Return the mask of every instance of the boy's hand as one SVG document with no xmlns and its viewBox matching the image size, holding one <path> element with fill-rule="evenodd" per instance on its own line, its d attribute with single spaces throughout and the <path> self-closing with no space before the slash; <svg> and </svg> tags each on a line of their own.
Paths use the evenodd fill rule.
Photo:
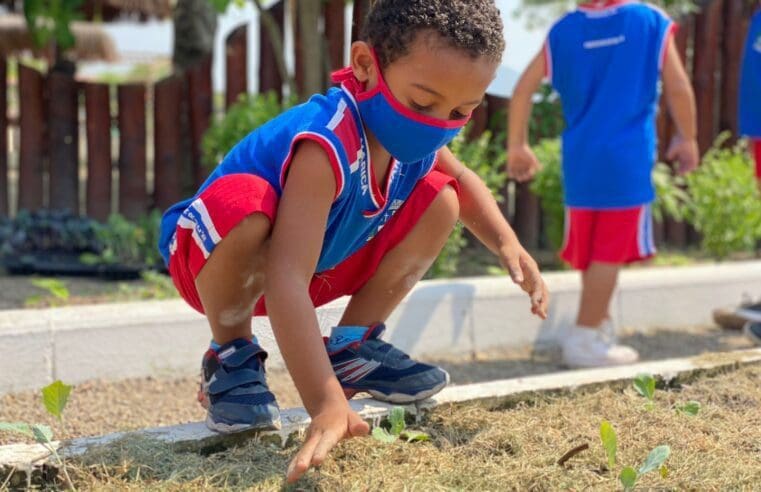
<svg viewBox="0 0 761 492">
<path fill-rule="evenodd" d="M 517 146 L 510 146 L 507 151 L 507 168 L 508 176 L 519 182 L 525 182 L 531 179 L 541 167 L 541 166 L 532 150 L 527 144 Z"/>
<path fill-rule="evenodd" d="M 349 407 L 348 402 L 344 401 L 328 406 L 313 417 L 307 432 L 306 440 L 299 451 L 288 466 L 286 477 L 287 483 L 295 483 L 312 466 L 317 467 L 321 465 L 332 448 L 342 439 L 367 435 L 369 431 L 369 425 L 355 412 Z"/>
<path fill-rule="evenodd" d="M 503 265 L 508 271 L 514 283 L 520 286 L 524 291 L 530 295 L 531 301 L 531 312 L 543 319 L 547 319 L 547 313 L 549 302 L 549 295 L 547 287 L 540 273 L 537 263 L 521 245 L 517 244 L 503 247 L 500 252 L 500 260 Z"/>
<path fill-rule="evenodd" d="M 685 139 L 677 134 L 672 140 L 666 155 L 667 159 L 679 162 L 678 173 L 683 175 L 695 170 L 698 166 L 700 158 L 698 145 L 696 139 Z"/>
</svg>

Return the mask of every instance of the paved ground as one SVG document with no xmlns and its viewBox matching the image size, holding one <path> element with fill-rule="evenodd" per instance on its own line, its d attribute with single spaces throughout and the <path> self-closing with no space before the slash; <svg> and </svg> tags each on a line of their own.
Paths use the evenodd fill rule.
<svg viewBox="0 0 761 492">
<path fill-rule="evenodd" d="M 115 382 L 93 381 L 77 385 L 73 390 L 63 425 L 56 423 L 44 413 L 39 395 L 33 391 L 0 397 L 0 421 L 18 421 L 46 423 L 52 425 L 58 438 L 100 434 L 146 427 L 170 425 L 202 420 L 205 413 L 195 401 L 198 379 L 197 375 L 184 375 L 175 379 L 142 378 Z M 510 378 L 565 370 L 558 362 L 557 350 L 535 350 L 528 348 L 522 350 L 498 351 L 480 354 L 475 357 L 452 358 L 434 361 L 449 371 L 455 384 Z M 750 343 L 739 333 L 704 327 L 681 330 L 656 330 L 648 334 L 634 334 L 624 337 L 623 341 L 634 346 L 648 359 L 658 359 L 696 355 L 707 352 L 724 351 L 751 347 Z M 288 375 L 283 371 L 274 371 L 269 374 L 269 382 L 283 408 L 300 406 L 300 401 Z M 0 433 L 0 444 L 18 441 L 17 437 Z"/>
</svg>

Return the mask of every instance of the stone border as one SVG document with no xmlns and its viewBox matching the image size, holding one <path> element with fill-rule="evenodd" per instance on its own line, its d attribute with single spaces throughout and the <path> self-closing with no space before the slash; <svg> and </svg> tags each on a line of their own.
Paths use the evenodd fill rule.
<svg viewBox="0 0 761 492">
<path fill-rule="evenodd" d="M 620 367 L 580 370 L 444 388 L 441 393 L 417 406 L 407 406 L 409 412 L 416 413 L 443 405 L 479 402 L 496 406 L 530 400 L 539 395 L 551 393 L 566 393 L 593 389 L 602 385 L 615 386 L 629 385 L 636 375 L 644 372 L 652 374 L 661 381 L 685 383 L 699 376 L 733 370 L 752 364 L 761 364 L 761 348 L 755 349 L 641 363 Z M 282 411 L 283 428 L 279 431 L 222 435 L 208 430 L 202 422 L 143 430 L 132 433 L 117 433 L 99 437 L 81 438 L 66 442 L 54 442 L 59 453 L 68 457 L 84 455 L 90 450 L 113 442 L 129 434 L 156 439 L 168 443 L 182 451 L 199 451 L 229 447 L 246 439 L 255 438 L 286 444 L 291 438 L 304 432 L 309 424 L 309 416 L 302 407 Z M 0 447 L 0 470 L 15 470 L 14 484 L 23 484 L 34 476 L 39 480 L 44 471 L 55 467 L 48 450 L 40 445 L 15 444 Z M 393 406 L 370 399 L 351 400 L 352 407 L 365 419 L 376 424 L 389 413 Z"/>
<path fill-rule="evenodd" d="M 43 310 L 13 310 L 0 312 L 0 393 L 39 388 L 57 379 L 73 384 L 94 378 L 111 379 L 196 373 L 209 337 L 206 319 L 178 300 L 56 308 Z M 555 342 L 564 324 L 574 319 L 579 295 L 580 277 L 574 272 L 552 272 L 545 275 L 553 296 L 549 320 L 543 322 L 530 314 L 528 301 L 524 293 L 504 277 L 467 278 L 420 282 L 389 319 L 386 340 L 415 356 L 437 356 L 471 354 L 486 350 Z M 663 267 L 632 269 L 624 272 L 613 303 L 613 315 L 619 326 L 636 329 L 655 327 L 675 328 L 711 323 L 711 308 L 736 304 L 744 294 L 761 295 L 761 260 L 687 267 Z M 283 366 L 267 320 L 256 319 L 254 328 L 262 344 L 270 353 L 270 367 Z M 324 330 L 338 321 L 346 300 L 339 300 L 317 310 Z"/>
</svg>

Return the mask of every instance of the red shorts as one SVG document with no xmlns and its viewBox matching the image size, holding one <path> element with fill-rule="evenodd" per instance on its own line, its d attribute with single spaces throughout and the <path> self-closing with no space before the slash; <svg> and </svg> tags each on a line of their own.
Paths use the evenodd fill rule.
<svg viewBox="0 0 761 492">
<path fill-rule="evenodd" d="M 750 142 L 749 142 L 751 153 L 755 160 L 755 165 L 756 175 L 757 179 L 761 180 L 761 139 L 750 139 Z"/>
<path fill-rule="evenodd" d="M 632 208 L 609 210 L 596 210 L 572 208 L 566 208 L 564 245 L 559 256 L 574 268 L 582 271 L 587 269 L 592 262 L 615 264 L 626 264 L 645 259 L 654 255 L 656 251 L 653 236 L 652 215 L 649 204 Z"/>
<path fill-rule="evenodd" d="M 245 218 L 254 213 L 262 213 L 274 222 L 278 204 L 278 197 L 271 185 L 259 177 L 247 174 L 234 174 L 217 179 L 198 196 L 194 209 L 200 211 L 201 217 L 194 217 L 195 222 L 183 216 L 177 224 L 176 239 L 170 247 L 169 271 L 175 285 L 183 299 L 192 307 L 203 314 L 203 307 L 195 285 L 195 280 L 216 245 L 238 224 Z M 394 248 L 408 235 L 441 190 L 447 185 L 457 188 L 456 179 L 437 171 L 433 171 L 418 183 L 405 203 L 372 240 L 333 269 L 315 274 L 310 286 L 310 296 L 316 308 L 342 296 L 354 294 L 373 276 L 385 254 Z M 263 296 L 256 304 L 253 315 L 266 315 Z"/>
</svg>

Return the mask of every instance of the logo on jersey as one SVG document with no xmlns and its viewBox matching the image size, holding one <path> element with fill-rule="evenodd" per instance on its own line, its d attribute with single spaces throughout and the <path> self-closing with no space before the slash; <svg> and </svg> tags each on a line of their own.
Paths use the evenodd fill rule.
<svg viewBox="0 0 761 492">
<path fill-rule="evenodd" d="M 595 49 L 613 46 L 618 45 L 623 43 L 627 40 L 623 34 L 618 36 L 588 41 L 585 41 L 583 45 L 585 49 Z"/>
</svg>

